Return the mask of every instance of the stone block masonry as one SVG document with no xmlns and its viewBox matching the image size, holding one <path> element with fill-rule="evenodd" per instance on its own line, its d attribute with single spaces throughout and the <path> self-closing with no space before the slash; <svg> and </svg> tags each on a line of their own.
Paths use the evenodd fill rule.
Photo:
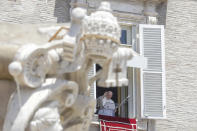
<svg viewBox="0 0 197 131">
<path fill-rule="evenodd" d="M 197 1 L 193 0 L 168 0 L 167 8 L 166 29 L 166 79 L 167 97 L 166 95 L 167 101 L 167 120 L 156 121 L 156 131 L 197 131 L 197 71 L 197 27 Z"/>
<path fill-rule="evenodd" d="M 70 20 L 70 4 L 69 6 L 70 0 L 0 0 L 0 22 L 19 23 L 31 23 L 35 24 L 39 23 L 62 23 L 69 22 Z"/>
</svg>

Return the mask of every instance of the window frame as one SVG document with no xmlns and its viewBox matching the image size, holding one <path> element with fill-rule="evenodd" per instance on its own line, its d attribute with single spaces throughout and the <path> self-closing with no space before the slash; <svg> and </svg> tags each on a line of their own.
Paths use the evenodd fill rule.
<svg viewBox="0 0 197 131">
<path fill-rule="evenodd" d="M 128 113 L 126 117 L 131 118 L 137 118 L 137 81 L 136 76 L 137 78 L 136 72 L 136 68 L 132 68 L 131 71 L 132 69 L 132 80 L 128 78 L 130 82 L 129 82 L 130 84 L 126 87 L 128 87 L 127 92 L 128 90 L 128 96 L 132 96 L 132 98 L 129 98 L 128 102 L 128 106 L 127 107 Z M 127 33 L 127 42 L 129 41 L 129 44 L 121 44 L 121 46 L 124 46 L 132 48 L 136 51 L 137 51 L 137 24 L 131 24 L 119 23 L 121 27 L 122 30 L 122 28 L 128 31 L 129 29 L 129 33 Z M 95 83 L 94 90 L 94 98 L 96 98 L 96 88 L 97 86 L 95 81 L 94 85 Z M 95 114 L 94 113 L 94 117 L 96 117 L 99 115 Z M 96 69 L 95 67 L 95 71 L 96 73 Z M 128 39 L 128 37 L 129 37 L 131 38 Z M 94 120 L 95 122 L 95 119 Z"/>
</svg>

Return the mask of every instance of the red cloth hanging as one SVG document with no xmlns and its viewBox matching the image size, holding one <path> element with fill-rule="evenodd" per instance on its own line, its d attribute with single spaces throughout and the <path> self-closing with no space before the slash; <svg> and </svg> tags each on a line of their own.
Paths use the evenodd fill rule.
<svg viewBox="0 0 197 131">
<path fill-rule="evenodd" d="M 105 116 L 99 115 L 100 123 L 100 130 L 103 131 L 137 131 L 137 128 L 136 119 L 132 119 L 124 118 L 117 117 Z"/>
</svg>

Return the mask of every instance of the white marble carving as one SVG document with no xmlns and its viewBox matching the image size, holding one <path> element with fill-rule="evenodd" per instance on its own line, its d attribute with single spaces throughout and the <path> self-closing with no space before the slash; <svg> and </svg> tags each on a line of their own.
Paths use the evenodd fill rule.
<svg viewBox="0 0 197 131">
<path fill-rule="evenodd" d="M 18 92 L 14 93 L 10 100 L 6 118 L 5 121 L 3 131 L 64 131 L 62 130 L 70 131 L 74 130 L 81 131 L 87 131 L 93 115 L 95 106 L 95 102 L 94 98 L 90 97 L 89 88 L 94 81 L 98 79 L 98 84 L 104 87 L 114 86 L 115 87 L 128 85 L 128 81 L 126 76 L 127 72 L 127 61 L 137 54 L 130 48 L 120 46 L 120 27 L 115 17 L 111 13 L 110 4 L 107 2 L 102 2 L 97 11 L 88 16 L 86 14 L 86 10 L 79 8 L 72 9 L 71 25 L 69 29 L 65 27 L 52 27 L 39 29 L 39 32 L 44 33 L 49 32 L 50 39 L 49 42 L 43 45 L 28 44 L 20 48 L 15 56 L 14 61 L 9 66 L 10 73 L 14 78 L 18 86 Z M 87 73 L 93 64 L 99 64 L 103 69 L 90 79 L 88 79 Z M 50 33 L 56 31 L 54 35 Z"/>
</svg>

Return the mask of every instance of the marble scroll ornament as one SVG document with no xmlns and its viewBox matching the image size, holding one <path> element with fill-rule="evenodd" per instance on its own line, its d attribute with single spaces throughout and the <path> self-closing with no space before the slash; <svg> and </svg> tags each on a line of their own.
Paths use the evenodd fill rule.
<svg viewBox="0 0 197 131">
<path fill-rule="evenodd" d="M 80 131 L 88 131 L 89 127 L 95 107 L 95 100 L 90 95 L 90 88 L 92 83 L 97 80 L 99 85 L 105 87 L 119 87 L 128 85 L 127 74 L 127 61 L 131 59 L 138 54 L 130 48 L 121 46 L 120 39 L 120 27 L 116 18 L 112 15 L 112 11 L 108 2 L 102 2 L 98 9 L 88 16 L 85 9 L 79 8 L 74 8 L 71 13 L 71 24 L 69 28 L 63 27 L 51 27 L 38 29 L 40 32 L 51 33 L 51 30 L 55 30 L 55 35 L 47 34 L 52 36 L 48 43 L 41 45 L 27 43 L 18 50 L 13 61 L 9 66 L 9 72 L 13 77 L 17 84 L 17 90 L 10 99 L 6 117 L 4 124 L 3 131 L 70 131 L 75 130 Z M 98 64 L 103 68 L 94 76 L 88 79 L 88 72 L 93 65 L 94 64 Z"/>
</svg>

